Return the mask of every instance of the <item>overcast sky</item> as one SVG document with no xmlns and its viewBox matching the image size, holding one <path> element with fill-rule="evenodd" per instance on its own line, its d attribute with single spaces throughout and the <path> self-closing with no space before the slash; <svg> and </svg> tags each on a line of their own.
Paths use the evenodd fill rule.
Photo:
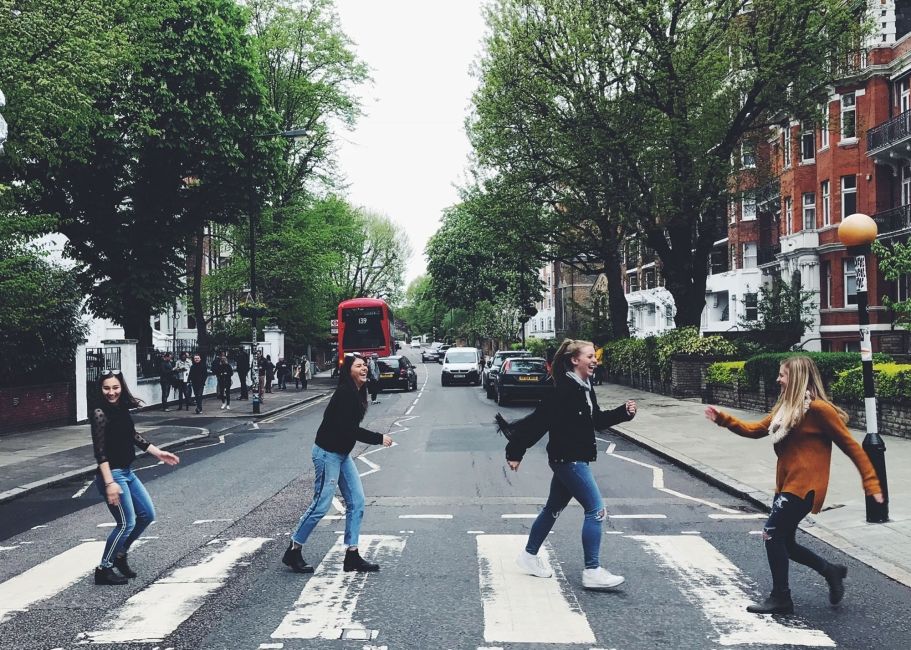
<svg viewBox="0 0 911 650">
<path fill-rule="evenodd" d="M 425 271 L 424 248 L 430 236 L 438 229 L 441 211 L 459 200 L 456 187 L 464 179 L 470 147 L 463 128 L 475 82 L 468 72 L 480 49 L 484 28 L 480 0 L 335 0 L 343 31 L 354 41 L 358 56 L 370 66 L 373 84 L 362 90 L 364 113 L 354 132 L 344 133 L 339 153 L 340 167 L 349 184 L 348 197 L 353 203 L 384 214 L 405 227 L 413 252 L 405 278 L 409 282 Z"/>
</svg>

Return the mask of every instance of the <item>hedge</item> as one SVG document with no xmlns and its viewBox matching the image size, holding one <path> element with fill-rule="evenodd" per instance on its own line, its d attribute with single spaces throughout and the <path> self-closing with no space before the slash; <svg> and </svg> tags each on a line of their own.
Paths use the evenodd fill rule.
<svg viewBox="0 0 911 650">
<path fill-rule="evenodd" d="M 774 386 L 781 362 L 785 359 L 792 356 L 807 356 L 815 362 L 826 386 L 831 386 L 840 372 L 860 367 L 861 363 L 860 353 L 818 352 L 784 353 L 769 353 L 753 356 L 746 361 L 743 372 L 747 386 L 753 389 L 758 389 L 760 378 L 764 379 L 767 390 Z M 892 361 L 892 356 L 882 353 L 875 353 L 874 362 L 887 363 Z"/>
<path fill-rule="evenodd" d="M 731 342 L 717 335 L 702 337 L 696 327 L 688 327 L 669 331 L 659 336 L 640 339 L 620 339 L 607 343 L 604 347 L 604 361 L 611 374 L 625 374 L 631 367 L 643 370 L 650 369 L 660 375 L 664 381 L 670 380 L 672 356 L 680 354 L 695 356 L 725 356 L 735 354 L 736 348 Z"/>
<path fill-rule="evenodd" d="M 881 363 L 874 365 L 874 382 L 877 397 L 900 398 L 911 398 L 911 364 Z M 856 367 L 838 373 L 830 388 L 830 397 L 834 399 L 854 402 L 864 400 L 862 367 Z"/>
<path fill-rule="evenodd" d="M 733 385 L 743 381 L 743 369 L 746 361 L 729 361 L 727 362 L 715 362 L 708 367 L 706 373 L 706 383 L 712 384 Z"/>
</svg>

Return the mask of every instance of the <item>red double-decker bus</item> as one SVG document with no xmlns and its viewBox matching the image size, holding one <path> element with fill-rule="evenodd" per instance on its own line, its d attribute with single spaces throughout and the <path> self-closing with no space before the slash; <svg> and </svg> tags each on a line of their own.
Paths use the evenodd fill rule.
<svg viewBox="0 0 911 650">
<path fill-rule="evenodd" d="M 343 362 L 345 353 L 357 352 L 367 356 L 375 353 L 380 357 L 389 356 L 395 353 L 395 339 L 394 318 L 391 310 L 383 300 L 371 298 L 357 298 L 344 301 L 339 304 L 337 312 L 338 326 L 338 356 L 339 366 Z"/>
</svg>

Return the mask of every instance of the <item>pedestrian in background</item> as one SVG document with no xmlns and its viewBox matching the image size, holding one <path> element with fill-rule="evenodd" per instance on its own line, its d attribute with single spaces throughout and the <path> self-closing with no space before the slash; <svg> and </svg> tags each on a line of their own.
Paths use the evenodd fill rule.
<svg viewBox="0 0 911 650">
<path fill-rule="evenodd" d="M 234 370 L 228 361 L 226 352 L 223 350 L 217 358 L 213 361 L 212 372 L 216 376 L 217 386 L 217 396 L 222 401 L 221 410 L 230 410 L 231 392 Z"/>
<path fill-rule="evenodd" d="M 289 370 L 288 365 L 283 357 L 279 357 L 275 367 L 276 376 L 279 390 L 286 390 L 287 378 Z"/>
<path fill-rule="evenodd" d="M 202 413 L 202 405 L 204 393 L 204 389 L 208 376 L 208 372 L 200 354 L 196 353 L 193 357 L 193 362 L 188 374 L 189 380 L 192 386 L 196 404 L 196 414 Z"/>
<path fill-rule="evenodd" d="M 379 378 L 380 380 L 380 372 L 377 355 L 374 352 L 370 357 L 368 363 L 368 370 L 367 389 L 370 395 L 371 403 L 374 404 L 378 404 L 377 396 L 380 391 Z"/>
<path fill-rule="evenodd" d="M 250 357 L 246 350 L 241 349 L 236 360 L 236 370 L 239 380 L 240 391 L 239 400 L 249 400 L 247 382 L 250 371 Z"/>
<path fill-rule="evenodd" d="M 190 388 L 187 380 L 189 370 L 191 365 L 186 352 L 181 352 L 178 360 L 174 362 L 175 389 L 178 394 L 178 402 L 179 400 L 178 410 L 184 409 L 189 410 L 190 398 Z"/>
<path fill-rule="evenodd" d="M 174 366 L 172 362 L 172 358 L 170 352 L 165 352 L 162 356 L 159 365 L 159 380 L 161 392 L 161 410 L 166 412 L 169 411 L 167 404 L 171 389 L 174 384 Z"/>
<path fill-rule="evenodd" d="M 265 389 L 266 376 L 265 357 L 260 351 L 257 358 L 258 386 L 258 391 L 260 402 L 264 402 L 263 396 Z"/>
<path fill-rule="evenodd" d="M 516 562 L 523 571 L 538 577 L 550 577 L 552 573 L 537 554 L 558 517 L 573 497 L 583 506 L 582 542 L 584 555 L 583 588 L 601 590 L 617 587 L 624 582 L 624 577 L 613 574 L 600 565 L 600 547 L 606 513 L 600 491 L 589 465 L 597 459 L 595 431 L 632 419 L 638 410 L 635 401 L 630 400 L 610 411 L 600 411 L 591 381 L 596 365 L 594 346 L 588 341 L 565 339 L 553 357 L 552 379 L 554 388 L 531 415 L 510 424 L 498 413 L 496 417 L 497 425 L 507 438 L 506 457 L 509 468 L 516 472 L 526 451 L 549 432 L 547 451 L 549 463 L 553 473 L 547 502 L 533 523 L 524 552 L 520 552 Z"/>
<path fill-rule="evenodd" d="M 602 346 L 596 346 L 595 355 L 597 365 L 593 379 L 593 385 L 603 385 L 604 378 L 606 369 L 603 364 L 603 355 L 604 351 Z"/>
<path fill-rule="evenodd" d="M 139 478 L 131 469 L 137 447 L 168 465 L 176 465 L 180 460 L 175 454 L 160 449 L 147 441 L 137 432 L 129 410 L 141 404 L 131 393 L 119 371 L 111 370 L 102 375 L 93 396 L 95 404 L 90 423 L 94 455 L 98 466 L 96 472 L 96 486 L 114 518 L 115 526 L 107 538 L 100 564 L 95 568 L 94 579 L 96 585 L 121 585 L 137 575 L 128 564 L 127 554 L 131 546 L 155 518 L 155 510 L 148 493 Z"/>
<path fill-rule="evenodd" d="M 706 407 L 705 414 L 708 419 L 743 437 L 756 439 L 770 436 L 777 459 L 775 494 L 770 514 L 763 530 L 763 539 L 772 577 L 772 592 L 763 603 L 747 606 L 747 612 L 767 614 L 791 614 L 794 608 L 789 587 L 789 560 L 808 566 L 826 579 L 831 604 L 838 604 L 843 598 L 847 566 L 829 562 L 796 542 L 796 530 L 806 514 L 820 512 L 827 491 L 833 442 L 850 458 L 860 472 L 864 492 L 881 504 L 884 500 L 880 484 L 869 458 L 847 429 L 848 416 L 828 399 L 817 366 L 808 356 L 793 356 L 781 362 L 777 381 L 781 388 L 780 395 L 771 412 L 759 422 L 747 423 L 712 406 Z"/>
<path fill-rule="evenodd" d="M 308 386 L 308 380 L 310 379 L 311 365 L 307 356 L 303 355 L 301 359 L 299 370 L 301 389 L 306 390 Z"/>
<path fill-rule="evenodd" d="M 265 393 L 272 393 L 272 387 L 275 377 L 275 365 L 271 359 L 271 355 L 266 355 L 264 365 L 266 381 L 265 388 Z"/>
<path fill-rule="evenodd" d="M 344 542 L 347 548 L 343 564 L 343 571 L 371 572 L 379 570 L 379 565 L 365 560 L 359 555 L 358 540 L 365 503 L 363 488 L 358 470 L 350 454 L 356 442 L 392 446 L 392 437 L 360 427 L 368 408 L 366 387 L 367 377 L 367 365 L 360 354 L 350 353 L 345 355 L 344 362 L 339 372 L 338 384 L 326 408 L 312 448 L 312 457 L 315 473 L 314 490 L 311 504 L 302 516 L 282 559 L 283 563 L 298 573 L 313 573 L 313 567 L 302 558 L 301 549 L 318 523 L 327 513 L 338 486 L 346 506 Z"/>
</svg>

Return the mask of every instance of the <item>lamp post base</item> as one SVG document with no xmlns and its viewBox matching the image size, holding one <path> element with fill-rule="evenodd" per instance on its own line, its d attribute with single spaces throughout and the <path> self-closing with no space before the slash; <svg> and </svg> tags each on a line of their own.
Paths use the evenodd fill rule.
<svg viewBox="0 0 911 650">
<path fill-rule="evenodd" d="M 865 500 L 866 512 L 866 522 L 871 523 L 883 523 L 889 521 L 889 505 L 885 458 L 886 445 L 879 435 L 868 433 L 865 437 L 862 446 L 869 458 L 878 476 L 883 493 L 884 503 L 877 503 L 872 496 L 866 496 Z"/>
</svg>

